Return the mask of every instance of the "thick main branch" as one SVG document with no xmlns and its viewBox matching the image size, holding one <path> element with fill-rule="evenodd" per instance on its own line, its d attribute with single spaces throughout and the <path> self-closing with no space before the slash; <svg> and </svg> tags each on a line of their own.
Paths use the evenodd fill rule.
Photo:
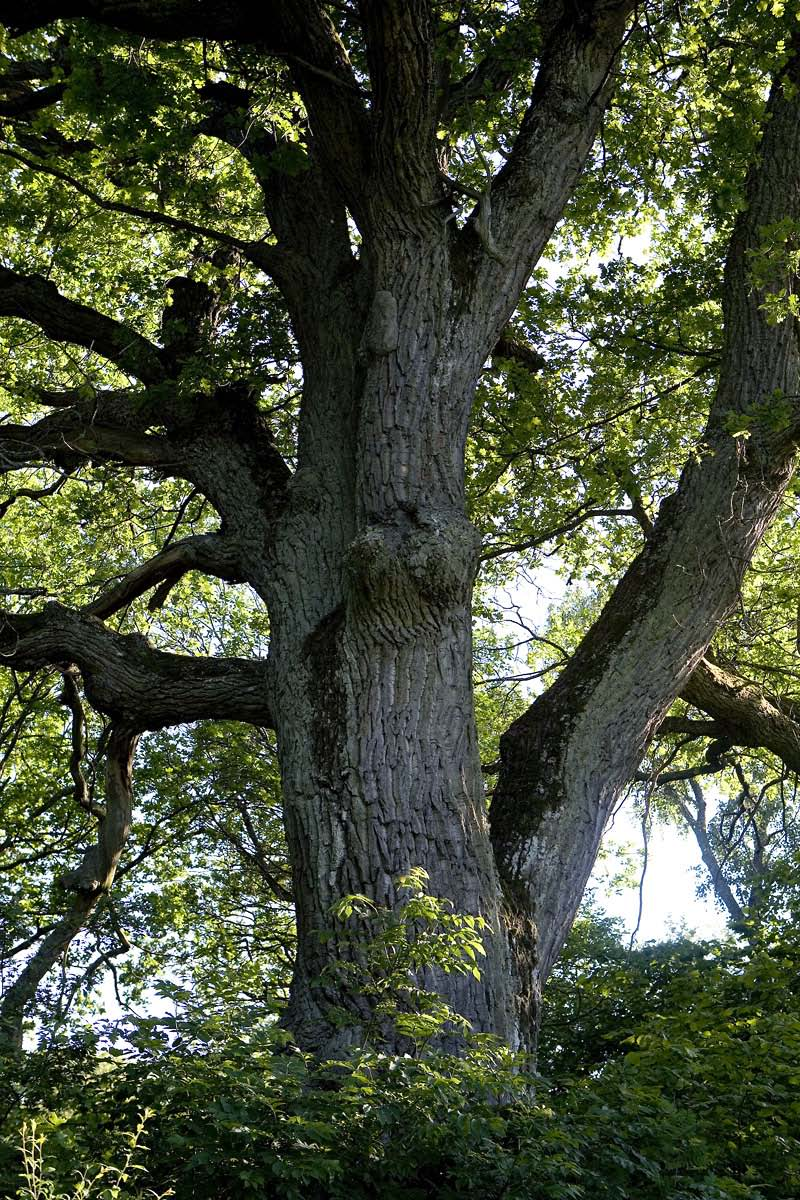
<svg viewBox="0 0 800 1200">
<path fill-rule="evenodd" d="M 82 346 L 107 358 L 125 372 L 150 384 L 161 382 L 165 373 L 160 350 L 140 334 L 121 323 L 85 305 L 64 297 L 55 285 L 40 275 L 23 275 L 0 265 L 0 316 L 20 318 L 38 325 L 49 338 Z"/>
<path fill-rule="evenodd" d="M 155 650 L 141 634 L 121 635 L 107 628 L 97 619 L 50 602 L 39 614 L 0 613 L 0 664 L 15 669 L 33 670 L 76 663 L 84 680 L 86 695 L 94 708 L 138 731 L 153 730 L 203 719 L 241 720 L 262 726 L 272 726 L 266 664 L 238 658 L 191 658 Z"/>
<path fill-rule="evenodd" d="M 477 348 L 484 358 L 489 354 L 561 216 L 586 162 L 612 91 L 612 84 L 631 11 L 635 8 L 633 0 L 599 0 L 586 5 L 558 4 L 548 16 L 546 38 L 531 99 L 510 156 L 486 189 L 461 237 L 466 249 L 470 247 L 475 269 L 474 311 L 480 315 L 480 334 L 488 339 Z"/>
<path fill-rule="evenodd" d="M 763 748 L 776 755 L 790 770 L 800 773 L 800 724 L 753 683 L 716 663 L 703 658 L 680 693 L 683 698 L 713 718 L 718 727 L 733 744 Z"/>
<path fill-rule="evenodd" d="M 686 464 L 677 492 L 663 504 L 652 534 L 558 681 L 501 738 L 502 767 L 490 814 L 494 846 L 511 907 L 516 914 L 522 971 L 532 971 L 534 990 L 546 976 L 565 938 L 595 858 L 605 822 L 674 698 L 684 690 L 717 627 L 737 601 L 743 574 L 791 479 L 795 446 L 791 435 L 771 429 L 769 421 L 754 422 L 750 439 L 736 439 L 729 431 L 730 413 L 762 413 L 772 395 L 784 396 L 800 410 L 800 360 L 795 319 L 790 315 L 777 324 L 769 322 L 749 277 L 750 261 L 761 245 L 762 228 L 784 219 L 800 220 L 800 59 L 796 42 L 793 57 L 772 88 L 758 162 L 747 181 L 748 208 L 737 220 L 726 267 L 725 339 L 720 380 L 697 459 Z"/>
</svg>

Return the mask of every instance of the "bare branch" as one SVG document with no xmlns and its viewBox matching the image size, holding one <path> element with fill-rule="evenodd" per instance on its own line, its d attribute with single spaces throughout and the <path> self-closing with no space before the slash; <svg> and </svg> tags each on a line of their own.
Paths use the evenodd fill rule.
<svg viewBox="0 0 800 1200">
<path fill-rule="evenodd" d="M 776 755 L 793 771 L 800 773 L 800 724 L 779 707 L 778 702 L 770 698 L 756 685 L 716 663 L 705 658 L 698 666 L 682 690 L 682 698 L 709 715 L 734 744 L 762 748 Z"/>
<path fill-rule="evenodd" d="M 705 775 L 719 773 L 731 764 L 731 760 L 725 757 L 725 753 L 730 749 L 729 743 L 714 743 L 708 749 L 706 762 L 690 767 L 673 771 L 666 771 L 655 774 L 643 772 L 637 772 L 634 776 L 635 782 L 642 782 L 657 786 L 692 780 Z"/>
<path fill-rule="evenodd" d="M 5 500 L 0 503 L 0 520 L 4 517 L 9 509 L 19 500 L 24 498 L 36 500 L 40 500 L 57 493 L 64 485 L 69 477 L 69 472 L 64 472 L 50 485 L 40 488 L 22 487 Z M 27 589 L 35 594 L 45 594 L 43 589 Z M 0 589 L 1 594 L 9 594 L 8 589 Z M 0 447 L 2 444 L 2 431 L 0 426 Z M 0 474 L 3 469 L 0 465 Z"/>
<path fill-rule="evenodd" d="M 682 816 L 695 836 L 704 863 L 709 872 L 715 893 L 735 924 L 745 924 L 745 914 L 723 873 L 723 868 L 713 849 L 707 827 L 705 798 L 700 785 L 692 778 L 690 785 L 695 801 L 694 811 L 688 803 L 683 792 L 673 787 L 668 788 L 669 793 L 677 804 Z"/>
<path fill-rule="evenodd" d="M 31 947 L 42 937 L 55 928 L 55 923 L 51 923 L 45 926 L 37 926 L 35 932 L 6 951 L 4 951 L 4 958 L 9 961 Z"/>
<path fill-rule="evenodd" d="M 86 717 L 82 704 L 74 670 L 68 669 L 63 672 L 64 687 L 61 700 L 70 710 L 72 718 L 71 725 L 71 752 L 69 766 L 70 774 L 73 780 L 74 797 L 78 805 L 93 816 L 102 821 L 106 815 L 105 810 L 93 801 L 83 770 L 83 762 L 86 752 Z"/>
<path fill-rule="evenodd" d="M 534 549 L 550 541 L 573 531 L 585 523 L 595 519 L 613 517 L 623 517 L 637 519 L 637 514 L 633 509 L 615 508 L 587 508 L 561 524 L 542 531 L 518 542 L 490 546 L 481 553 L 481 561 L 487 561 L 513 553 L 519 553 Z"/>
<path fill-rule="evenodd" d="M 248 846 L 239 833 L 226 822 L 219 818 L 213 819 L 214 828 L 235 848 L 242 858 L 257 870 L 269 890 L 275 898 L 284 902 L 292 903 L 293 893 L 277 876 L 272 863 L 256 830 L 251 817 L 246 799 L 240 796 L 234 796 L 229 799 L 235 804 L 245 827 L 250 842 Z"/>
<path fill-rule="evenodd" d="M 193 536 L 172 544 L 158 554 L 129 573 L 117 584 L 83 609 L 85 614 L 105 619 L 127 605 L 159 583 L 167 584 L 170 591 L 189 570 L 196 570 L 233 582 L 243 582 L 246 577 L 237 553 L 224 536 L 219 533 Z M 152 611 L 161 606 L 167 595 L 159 589 L 149 606 Z"/>
<path fill-rule="evenodd" d="M 0 662 L 8 668 L 34 670 L 50 666 L 77 665 L 83 678 L 86 696 L 95 709 L 137 730 L 156 729 L 203 719 L 232 719 L 272 727 L 268 695 L 268 677 L 265 662 L 232 658 L 192 658 L 156 651 L 140 634 L 122 635 L 107 628 L 100 620 L 50 602 L 37 614 L 0 613 Z"/>
</svg>

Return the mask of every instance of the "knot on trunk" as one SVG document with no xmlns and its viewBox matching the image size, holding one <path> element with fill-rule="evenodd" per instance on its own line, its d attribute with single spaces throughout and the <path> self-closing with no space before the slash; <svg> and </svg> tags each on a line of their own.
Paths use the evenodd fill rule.
<svg viewBox="0 0 800 1200">
<path fill-rule="evenodd" d="M 387 356 L 397 350 L 399 343 L 399 323 L 397 302 L 393 294 L 384 290 L 379 290 L 374 294 L 363 335 L 361 348 L 363 353 L 375 357 Z"/>
<path fill-rule="evenodd" d="M 467 519 L 459 515 L 407 509 L 400 509 L 369 525 L 350 545 L 347 558 L 348 571 L 355 595 L 361 594 L 371 605 L 401 608 L 406 621 L 415 608 L 444 610 L 467 601 L 476 567 L 480 542 L 477 532 Z"/>
<path fill-rule="evenodd" d="M 94 846 L 87 850 L 81 863 L 77 868 L 61 876 L 58 880 L 60 887 L 67 891 L 91 895 L 105 890 L 106 879 L 100 876 L 106 876 L 107 873 L 103 871 L 98 848 Z"/>
</svg>

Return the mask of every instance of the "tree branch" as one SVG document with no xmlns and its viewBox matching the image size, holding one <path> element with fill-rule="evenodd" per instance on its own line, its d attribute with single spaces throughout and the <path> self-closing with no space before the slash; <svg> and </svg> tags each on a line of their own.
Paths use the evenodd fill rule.
<svg viewBox="0 0 800 1200">
<path fill-rule="evenodd" d="M 135 430 L 84 419 L 78 412 L 71 410 L 65 413 L 54 414 L 30 425 L 0 424 L 0 473 L 16 470 L 41 462 L 51 462 L 69 472 L 90 458 L 117 460 L 130 465 L 176 469 L 181 457 L 178 448 L 165 437 L 141 433 Z"/>
<path fill-rule="evenodd" d="M 40 488 L 24 487 L 20 488 L 0 503 L 0 520 L 4 517 L 10 508 L 20 499 L 26 498 L 38 501 L 57 493 L 64 485 L 69 477 L 69 472 L 64 472 L 50 485 Z M 34 589 L 34 594 L 46 594 L 44 589 Z M 8 589 L 0 589 L 0 594 L 10 594 Z M 0 448 L 2 445 L 2 429 L 0 425 Z M 0 475 L 4 470 L 0 461 Z"/>
<path fill-rule="evenodd" d="M 80 345 L 112 361 L 123 371 L 136 377 L 148 384 L 158 383 L 166 377 L 161 351 L 143 336 L 121 323 L 81 303 L 70 300 L 61 294 L 55 285 L 39 275 L 23 275 L 0 265 L 0 316 L 19 318 L 37 324 L 47 336 L 59 341 Z"/>
<path fill-rule="evenodd" d="M 327 169 L 350 196 L 360 195 L 366 174 L 366 119 L 360 91 L 345 50 L 322 5 L 315 0 L 274 0 L 263 7 L 237 0 L 221 5 L 214 0 L 170 0 L 170 4 L 154 4 L 146 0 L 31 0 L 23 10 L 5 0 L 0 3 L 0 19 L 14 36 L 47 25 L 58 19 L 87 18 L 98 23 L 152 38 L 170 40 L 206 39 L 259 45 L 265 52 L 286 59 L 305 102 L 315 139 L 322 149 Z"/>
<path fill-rule="evenodd" d="M 487 53 L 468 73 L 445 87 L 441 96 L 440 119 L 443 123 L 450 123 L 463 115 L 468 116 L 472 105 L 502 92 L 507 89 L 521 65 L 530 61 L 536 49 L 540 34 L 535 22 L 531 21 L 529 14 L 525 13 L 507 20 L 502 32 L 495 40 Z"/>
<path fill-rule="evenodd" d="M 83 762 L 86 752 L 86 718 L 79 692 L 75 671 L 68 669 L 63 672 L 64 685 L 62 695 L 62 701 L 71 711 L 71 751 L 69 767 L 73 783 L 73 794 L 78 805 L 97 819 L 102 821 L 105 817 L 105 810 L 93 801 L 83 770 Z"/>
<path fill-rule="evenodd" d="M 546 977 L 570 925 L 595 858 L 605 823 L 677 694 L 688 696 L 716 719 L 734 717 L 744 689 L 728 685 L 716 669 L 714 694 L 690 680 L 718 626 L 738 601 L 743 575 L 759 542 L 778 510 L 792 476 L 795 450 L 793 435 L 773 429 L 767 419 L 751 423 L 747 440 L 730 434 L 730 414 L 762 412 L 774 394 L 788 398 L 800 422 L 800 350 L 794 316 L 771 323 L 749 275 L 752 256 L 761 246 L 763 226 L 800 220 L 800 37 L 794 37 L 792 57 L 772 84 L 759 151 L 747 178 L 746 207 L 737 218 L 726 263 L 725 338 L 720 378 L 698 455 L 686 462 L 677 491 L 662 504 L 650 539 L 629 568 L 560 677 L 500 739 L 502 767 L 490 812 L 493 845 L 510 906 L 520 922 L 522 962 L 534 973 L 534 990 Z M 778 745 L 800 765 L 794 733 L 762 705 L 760 744 Z"/>
<path fill-rule="evenodd" d="M 17 117 L 26 117 L 47 107 L 61 99 L 64 93 L 66 85 L 62 82 L 39 88 L 34 88 L 18 83 L 11 87 L 6 83 L 0 83 L 0 89 L 10 94 L 4 99 L 0 99 L 0 117 L 12 118 Z"/>
<path fill-rule="evenodd" d="M 784 711 L 758 687 L 730 670 L 703 658 L 681 691 L 681 697 L 710 716 L 718 727 L 723 728 L 727 737 L 735 744 L 766 749 L 782 760 L 792 771 L 800 773 L 800 724 Z"/>
<path fill-rule="evenodd" d="M 212 0 L 172 0 L 168 3 L 154 4 L 141 0 L 63 0 L 29 0 L 23 9 L 9 2 L 0 3 L 0 20 L 14 37 L 59 20 L 82 18 L 144 36 L 174 40 L 205 38 L 222 41 L 231 40 L 248 43 L 272 41 L 274 4 L 257 7 L 235 2 L 221 5 Z"/>
<path fill-rule="evenodd" d="M 223 535 L 214 533 L 193 536 L 172 544 L 149 560 L 127 574 L 122 580 L 84 608 L 83 612 L 87 615 L 105 619 L 160 583 L 168 585 L 170 591 L 188 571 L 195 570 L 235 583 L 243 582 L 247 575 L 240 563 L 238 554 Z M 149 604 L 151 612 L 162 606 L 166 598 L 166 592 L 159 588 Z"/>
<path fill-rule="evenodd" d="M 482 551 L 480 556 L 482 563 L 512 553 L 519 553 L 536 548 L 577 529 L 583 524 L 594 519 L 617 517 L 637 519 L 637 514 L 633 509 L 613 508 L 606 509 L 596 508 L 587 508 L 558 526 L 555 526 L 515 543 L 505 543 L 498 545 L 493 545 Z"/>
<path fill-rule="evenodd" d="M 138 738 L 135 733 L 117 727 L 111 732 L 106 751 L 105 809 L 99 823 L 96 843 L 85 852 L 79 866 L 60 879 L 61 887 L 75 894 L 71 907 L 49 932 L 35 954 L 5 994 L 0 1005 L 0 1048 L 21 1051 L 25 1010 L 35 996 L 37 988 L 52 967 L 66 951 L 74 938 L 86 925 L 102 896 L 110 891 L 129 831 L 132 811 L 132 762 Z"/>
<path fill-rule="evenodd" d="M 692 740 L 707 737 L 717 740 L 725 737 L 727 732 L 721 724 L 714 720 L 704 720 L 678 716 L 667 716 L 661 724 L 656 734 L 658 738 L 674 735 L 683 735 Z"/>
<path fill-rule="evenodd" d="M 250 96 L 246 90 L 223 82 L 208 82 L 200 90 L 200 96 L 207 104 L 208 114 L 199 127 L 199 132 L 218 139 L 237 150 L 249 164 L 261 187 L 267 219 L 279 245 L 251 244 L 248 253 L 251 261 L 272 276 L 290 300 L 320 284 L 309 281 L 322 274 L 333 280 L 354 268 L 345 206 L 321 166 L 313 139 L 308 140 L 305 169 L 297 172 L 287 171 L 281 157 L 289 150 L 298 152 L 297 144 L 280 138 L 263 128 L 250 108 Z"/>
<path fill-rule="evenodd" d="M 462 244 L 470 249 L 476 271 L 475 305 L 485 328 L 487 299 L 494 313 L 488 332 L 492 341 L 480 349 L 488 355 L 563 212 L 588 157 L 611 92 L 610 85 L 635 0 L 596 0 L 588 3 L 559 5 L 548 19 L 548 31 L 531 99 L 509 158 L 493 180 L 462 233 Z M 486 252 L 487 236 L 493 251 Z"/>
<path fill-rule="evenodd" d="M 696 808 L 694 812 L 677 788 L 669 787 L 669 792 L 677 804 L 682 816 L 695 836 L 704 863 L 710 875 L 714 892 L 735 924 L 744 925 L 745 913 L 724 876 L 722 867 L 715 853 L 708 833 L 705 797 L 699 784 L 694 780 L 690 780 L 690 786 L 695 799 Z"/>
<path fill-rule="evenodd" d="M 83 677 L 86 696 L 95 709 L 137 731 L 153 730 L 203 719 L 241 720 L 262 726 L 273 726 L 268 699 L 268 677 L 266 663 L 236 658 L 191 658 L 154 650 L 140 634 L 122 635 L 107 628 L 101 621 L 51 602 L 38 614 L 0 613 L 0 664 L 9 668 L 30 670 L 75 664 Z"/>
<path fill-rule="evenodd" d="M 37 172 L 60 180 L 102 210 L 126 215 L 153 225 L 207 239 L 238 250 L 255 265 L 269 273 L 281 267 L 282 261 L 279 250 L 259 238 L 253 240 L 243 239 L 184 218 L 106 198 L 80 180 L 50 163 L 35 160 L 7 146 L 1 146 L 0 156 L 14 160 Z"/>
<path fill-rule="evenodd" d="M 373 98 L 371 111 L 373 159 L 381 201 L 406 210 L 411 201 L 414 207 L 434 201 L 440 194 L 436 136 L 437 112 L 434 19 L 430 0 L 360 0 L 359 6 L 364 30 Z"/>
</svg>

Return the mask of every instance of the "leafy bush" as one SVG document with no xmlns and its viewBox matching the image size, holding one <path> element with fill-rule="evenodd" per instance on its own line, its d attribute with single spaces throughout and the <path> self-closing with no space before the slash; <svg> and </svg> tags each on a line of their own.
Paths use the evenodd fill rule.
<svg viewBox="0 0 800 1200">
<path fill-rule="evenodd" d="M 54 1179 L 48 1152 L 48 1136 L 39 1129 L 36 1120 L 24 1121 L 21 1129 L 19 1148 L 21 1159 L 20 1186 L 16 1194 L 19 1200 L 148 1200 L 162 1200 L 172 1194 L 171 1190 L 158 1193 L 148 1188 L 143 1189 L 137 1186 L 137 1179 L 145 1170 L 139 1160 L 144 1150 L 143 1137 L 146 1123 L 153 1114 L 149 1109 L 141 1114 L 135 1129 L 122 1135 L 122 1146 L 119 1163 L 113 1164 L 102 1162 L 86 1167 L 76 1167 L 73 1172 L 74 1180 L 69 1192 L 60 1191 L 58 1182 Z"/>
<path fill-rule="evenodd" d="M 472 1200 L 787 1200 L 800 1194 L 800 944 L 785 936 L 751 946 L 670 944 L 627 956 L 614 947 L 607 930 L 581 933 L 555 984 L 551 1010 L 558 1019 L 557 1034 L 545 1039 L 551 1076 L 547 1082 L 491 1039 L 471 1036 L 461 1057 L 434 1051 L 426 1019 L 447 1020 L 447 1014 L 429 1010 L 408 978 L 430 961 L 459 970 L 476 965 L 478 930 L 441 908 L 424 893 L 424 879 L 415 878 L 391 913 L 365 908 L 377 919 L 361 965 L 380 1005 L 388 1006 L 395 992 L 407 1005 L 415 1054 L 401 1057 L 363 1048 L 345 1061 L 317 1063 L 301 1053 L 273 1020 L 245 1007 L 224 1017 L 179 1011 L 173 1017 L 138 1020 L 111 1032 L 101 1046 L 65 1045 L 6 1064 L 5 1111 L 0 1110 L 0 1193 L 24 1200 L 89 1199 L 75 1187 L 90 1181 L 98 1200 L 133 1200 L 144 1167 L 147 1187 L 180 1200 Z M 47 1189 L 32 1189 L 19 1148 L 20 1129 L 34 1130 Z M 358 917 L 359 898 L 350 897 L 341 918 Z M 148 1148 L 141 1140 L 141 1113 L 147 1114 Z M 386 987 L 375 972 L 383 955 Z M 578 1016 L 570 1027 L 570 1003 Z"/>
</svg>

